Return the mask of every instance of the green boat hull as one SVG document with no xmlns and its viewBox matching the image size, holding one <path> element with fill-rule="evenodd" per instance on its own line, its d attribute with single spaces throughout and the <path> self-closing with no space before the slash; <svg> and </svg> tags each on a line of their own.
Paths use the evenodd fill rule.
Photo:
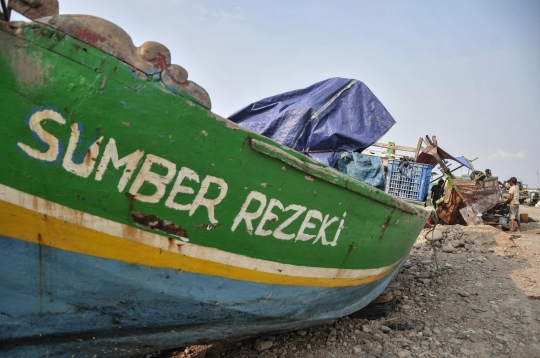
<svg viewBox="0 0 540 358">
<path fill-rule="evenodd" d="M 175 85 L 168 76 L 177 68 L 159 52 L 148 60 L 143 47 L 123 50 L 97 31 L 69 30 L 74 17 L 57 17 L 22 25 L 0 23 L 0 101 L 1 107 L 0 150 L 3 167 L 0 173 L 0 237 L 2 262 L 0 292 L 10 293 L 11 301 L 3 303 L 3 326 L 19 328 L 0 330 L 0 342 L 20 342 L 48 335 L 55 343 L 76 332 L 102 332 L 102 336 L 130 343 L 140 341 L 133 332 L 143 326 L 152 338 L 176 325 L 181 330 L 201 323 L 218 327 L 214 318 L 224 318 L 210 307 L 224 303 L 229 309 L 258 319 L 236 320 L 245 330 L 208 330 L 206 335 L 192 335 L 194 341 L 243 336 L 254 326 L 260 332 L 301 327 L 360 309 L 381 292 L 404 259 L 429 215 L 424 210 L 381 192 L 212 113 L 203 89 L 187 81 Z M 159 302 L 170 319 L 152 319 L 135 308 L 124 335 L 117 333 L 113 318 L 100 326 L 107 307 L 121 306 L 122 299 L 112 287 L 141 287 L 142 292 L 166 291 L 167 284 L 158 280 L 154 289 L 148 287 L 148 272 L 162 272 L 188 291 L 169 288 L 178 303 L 174 308 L 155 297 L 140 300 L 141 307 Z M 94 320 L 75 328 L 69 325 L 93 292 L 104 302 L 88 308 Z M 300 292 L 305 296 L 324 291 L 324 304 L 337 299 L 335 307 L 323 309 L 316 300 L 293 300 Z M 79 282 L 93 282 L 91 277 L 110 278 L 112 283 L 95 290 L 72 287 Z M 181 337 L 159 340 L 161 347 L 193 343 L 187 330 Z M 15 257 L 39 277 L 26 280 L 19 270 L 10 270 Z M 70 317 L 39 329 L 23 329 L 28 325 L 66 315 Z M 156 67 L 146 68 L 134 60 L 137 51 Z M 19 292 L 35 292 L 41 299 L 24 300 Z M 63 264 L 43 256 L 44 249 L 53 251 Z M 206 310 L 194 310 L 194 301 L 205 305 Z M 128 277 L 115 273 L 115 269 L 134 274 Z M 74 273 L 80 261 L 85 272 Z M 269 302 L 265 315 L 259 306 Z M 17 309 L 9 309 L 12 302 L 20 302 Z M 190 311 L 189 319 L 176 313 Z M 290 309 L 277 309 L 286 302 Z M 228 283 L 218 289 L 215 282 Z M 181 299 L 191 298 L 183 307 Z M 271 298 L 275 289 L 281 295 Z M 21 255 L 25 250 L 36 255 Z"/>
</svg>

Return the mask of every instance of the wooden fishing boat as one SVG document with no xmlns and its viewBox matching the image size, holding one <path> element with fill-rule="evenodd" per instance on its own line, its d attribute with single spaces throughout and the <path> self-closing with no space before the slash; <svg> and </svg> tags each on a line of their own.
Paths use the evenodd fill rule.
<svg viewBox="0 0 540 358">
<path fill-rule="evenodd" d="M 89 16 L 63 15 L 42 18 L 30 23 L 0 22 L 0 103 L 2 109 L 0 139 L 0 345 L 5 356 L 70 356 L 80 354 L 103 356 L 126 356 L 202 342 L 237 338 L 309 326 L 359 310 L 381 293 L 399 269 L 430 213 L 346 176 L 303 155 L 226 120 L 210 111 L 210 98 L 201 87 L 187 80 L 187 71 L 171 63 L 169 50 L 157 42 L 147 42 L 136 48 L 125 31 L 105 20 Z"/>
</svg>

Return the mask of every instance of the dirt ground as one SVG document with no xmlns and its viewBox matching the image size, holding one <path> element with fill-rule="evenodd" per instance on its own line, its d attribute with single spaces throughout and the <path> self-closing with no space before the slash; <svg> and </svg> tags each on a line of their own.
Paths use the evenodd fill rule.
<svg viewBox="0 0 540 358">
<path fill-rule="evenodd" d="M 520 211 L 537 221 L 522 225 L 522 231 L 517 236 L 490 226 L 463 227 L 459 226 L 437 226 L 435 232 L 429 233 L 437 252 L 434 257 L 431 242 L 425 240 L 426 229 L 419 237 L 407 261 L 395 280 L 401 283 L 396 310 L 389 316 L 378 320 L 370 320 L 345 317 L 303 330 L 236 342 L 223 342 L 205 346 L 192 346 L 172 352 L 152 355 L 147 357 L 174 358 L 226 358 L 331 357 L 335 358 L 362 357 L 528 357 L 540 357 L 540 224 L 540 208 L 521 205 Z"/>
</svg>

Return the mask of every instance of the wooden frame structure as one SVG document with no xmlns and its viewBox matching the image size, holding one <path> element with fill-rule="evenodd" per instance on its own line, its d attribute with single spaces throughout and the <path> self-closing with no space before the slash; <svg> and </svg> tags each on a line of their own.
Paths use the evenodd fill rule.
<svg viewBox="0 0 540 358">
<path fill-rule="evenodd" d="M 364 154 L 368 154 L 375 155 L 389 159 L 398 159 L 406 156 L 414 159 L 415 160 L 421 152 L 423 140 L 423 138 L 419 138 L 418 144 L 416 148 L 412 147 L 397 145 L 395 143 L 391 142 L 387 144 L 378 142 L 374 143 L 371 147 L 367 148 L 363 151 Z M 407 152 L 413 154 L 399 154 L 395 151 L 400 151 Z M 383 148 L 387 151 L 374 149 L 372 147 Z"/>
</svg>

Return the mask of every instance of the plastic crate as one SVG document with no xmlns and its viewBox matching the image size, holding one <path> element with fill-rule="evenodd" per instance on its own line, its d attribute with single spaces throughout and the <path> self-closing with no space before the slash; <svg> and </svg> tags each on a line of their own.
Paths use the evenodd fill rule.
<svg viewBox="0 0 540 358">
<path fill-rule="evenodd" d="M 424 201 L 428 193 L 429 185 L 433 166 L 428 164 L 424 164 L 409 162 L 407 168 L 404 168 L 402 162 L 399 160 L 392 159 L 388 161 L 385 191 L 389 194 L 396 197 L 412 200 L 420 201 Z"/>
</svg>

